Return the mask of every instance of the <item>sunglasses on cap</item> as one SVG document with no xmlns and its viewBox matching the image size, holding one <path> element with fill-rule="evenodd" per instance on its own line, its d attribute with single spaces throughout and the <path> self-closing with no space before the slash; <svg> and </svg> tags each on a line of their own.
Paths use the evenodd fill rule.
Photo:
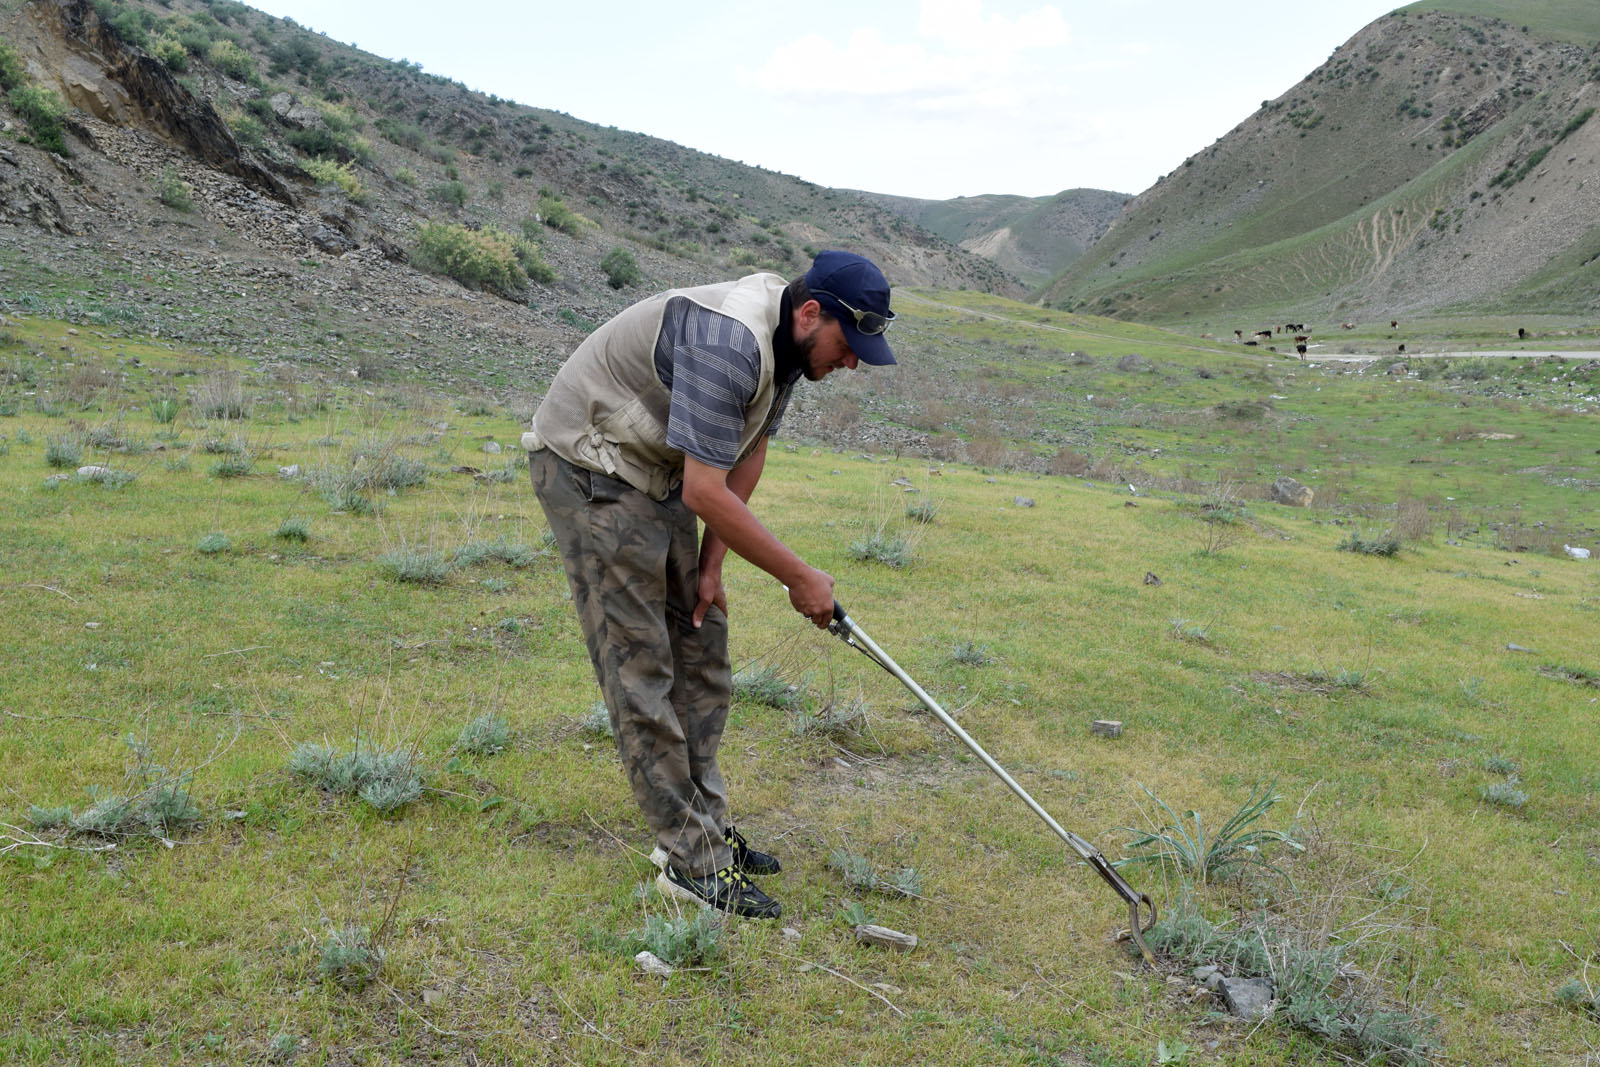
<svg viewBox="0 0 1600 1067">
<path fill-rule="evenodd" d="M 876 336 L 884 333 L 897 316 L 892 310 L 885 314 L 857 309 L 832 292 L 820 289 L 812 289 L 813 295 L 825 295 L 845 309 L 854 317 L 856 328 L 861 334 L 868 336 Z"/>
</svg>

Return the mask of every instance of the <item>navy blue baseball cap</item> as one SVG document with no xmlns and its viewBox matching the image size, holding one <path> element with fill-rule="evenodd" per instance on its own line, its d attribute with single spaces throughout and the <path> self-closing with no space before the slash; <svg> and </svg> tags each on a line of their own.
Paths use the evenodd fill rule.
<svg viewBox="0 0 1600 1067">
<path fill-rule="evenodd" d="M 817 255 L 804 280 L 812 296 L 839 321 L 845 338 L 855 356 L 862 362 L 873 365 L 894 365 L 896 361 L 883 335 L 896 316 L 890 308 L 890 287 L 882 272 L 869 260 L 857 254 L 836 250 L 826 250 Z"/>
</svg>

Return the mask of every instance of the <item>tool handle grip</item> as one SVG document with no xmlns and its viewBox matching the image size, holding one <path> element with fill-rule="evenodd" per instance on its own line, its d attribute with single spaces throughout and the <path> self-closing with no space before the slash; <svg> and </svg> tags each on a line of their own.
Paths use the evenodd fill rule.
<svg viewBox="0 0 1600 1067">
<path fill-rule="evenodd" d="M 834 600 L 832 612 L 832 617 L 835 622 L 841 622 L 847 617 L 847 613 L 836 599 Z"/>
</svg>

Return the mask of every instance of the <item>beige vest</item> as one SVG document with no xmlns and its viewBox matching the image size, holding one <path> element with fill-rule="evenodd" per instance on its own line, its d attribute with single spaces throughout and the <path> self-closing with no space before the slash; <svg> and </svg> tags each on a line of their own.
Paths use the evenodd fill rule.
<svg viewBox="0 0 1600 1067">
<path fill-rule="evenodd" d="M 775 274 L 757 274 L 732 282 L 668 291 L 628 307 L 589 336 L 559 370 L 534 417 L 534 432 L 523 435 L 523 445 L 533 451 L 544 446 L 575 465 L 621 479 L 656 500 L 665 499 L 683 480 L 684 454 L 666 445 L 670 392 L 655 373 L 654 352 L 668 300 L 677 295 L 738 320 L 754 334 L 760 350 L 760 371 L 756 392 L 748 406 L 738 454 L 741 461 L 748 456 L 768 427 L 775 393 L 772 339 L 779 322 L 781 295 L 788 282 Z"/>
</svg>

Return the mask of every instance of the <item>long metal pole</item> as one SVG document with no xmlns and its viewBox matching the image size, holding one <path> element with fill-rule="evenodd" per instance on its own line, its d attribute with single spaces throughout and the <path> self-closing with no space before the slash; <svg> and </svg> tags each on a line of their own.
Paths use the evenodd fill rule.
<svg viewBox="0 0 1600 1067">
<path fill-rule="evenodd" d="M 864 632 L 836 602 L 831 630 L 867 655 L 896 678 L 1053 831 L 1122 896 L 1129 906 L 1131 923 L 1130 936 L 1148 962 L 1155 966 L 1154 957 L 1144 942 L 1142 933 L 1155 923 L 1156 911 L 1153 900 L 1146 894 L 1135 891 L 1092 844 L 1063 827 L 928 694 L 886 653 Z M 1149 920 L 1141 926 L 1139 910 L 1141 905 L 1149 909 Z"/>
</svg>

